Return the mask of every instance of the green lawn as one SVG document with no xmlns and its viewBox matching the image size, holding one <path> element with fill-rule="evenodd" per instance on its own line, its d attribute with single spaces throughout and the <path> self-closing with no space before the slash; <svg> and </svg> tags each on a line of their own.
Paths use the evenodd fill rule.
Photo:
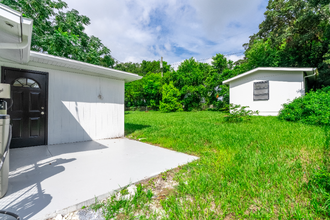
<svg viewBox="0 0 330 220">
<path fill-rule="evenodd" d="M 126 137 L 136 139 L 178 151 L 199 156 L 201 159 L 182 167 L 175 177 L 179 184 L 175 193 L 160 202 L 169 219 L 218 219 L 225 218 L 229 219 L 280 218 L 298 218 L 325 219 L 324 211 L 311 203 L 313 195 L 307 188 L 307 183 L 319 168 L 323 167 L 327 134 L 324 128 L 296 123 L 280 121 L 275 117 L 253 116 L 251 121 L 239 123 L 224 123 L 223 118 L 224 114 L 217 112 L 203 112 L 162 113 L 158 112 L 125 112 L 125 127 Z"/>
</svg>

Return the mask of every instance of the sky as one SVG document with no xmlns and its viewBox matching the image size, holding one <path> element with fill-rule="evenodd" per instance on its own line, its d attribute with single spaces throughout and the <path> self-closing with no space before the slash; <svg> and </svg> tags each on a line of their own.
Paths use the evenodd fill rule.
<svg viewBox="0 0 330 220">
<path fill-rule="evenodd" d="M 269 0 L 168 0 L 164 1 L 156 0 L 64 0 L 68 5 L 69 9 L 74 9 L 78 10 L 80 14 L 88 16 L 91 20 L 91 24 L 85 28 L 88 35 L 93 35 L 101 39 L 102 43 L 110 49 L 112 56 L 121 62 L 140 62 L 143 60 L 160 60 L 161 57 L 174 67 L 180 62 L 184 60 L 192 57 L 203 62 L 210 62 L 212 57 L 219 53 L 227 55 L 228 58 L 235 61 L 243 57 L 244 50 L 242 45 L 248 42 L 250 36 L 258 31 L 258 26 L 264 19 L 264 13 Z"/>
</svg>

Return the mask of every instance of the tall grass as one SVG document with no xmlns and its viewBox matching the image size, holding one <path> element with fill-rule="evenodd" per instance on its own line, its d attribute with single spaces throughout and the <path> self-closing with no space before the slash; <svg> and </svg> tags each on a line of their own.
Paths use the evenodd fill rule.
<svg viewBox="0 0 330 220">
<path fill-rule="evenodd" d="M 225 123 L 223 114 L 216 112 L 183 112 L 166 114 L 157 112 L 130 112 L 125 115 L 126 122 L 125 126 L 126 136 L 182 152 L 199 156 L 199 160 L 182 167 L 176 178 L 179 184 L 175 194 L 162 201 L 162 205 L 169 219 L 188 219 L 255 218 L 305 218 L 320 219 L 328 217 L 324 209 L 317 209 L 314 201 L 315 193 L 308 184 L 320 168 L 324 166 L 326 140 L 325 129 L 321 127 L 283 121 L 279 120 L 275 117 L 254 116 L 250 121 L 239 123 Z"/>
</svg>

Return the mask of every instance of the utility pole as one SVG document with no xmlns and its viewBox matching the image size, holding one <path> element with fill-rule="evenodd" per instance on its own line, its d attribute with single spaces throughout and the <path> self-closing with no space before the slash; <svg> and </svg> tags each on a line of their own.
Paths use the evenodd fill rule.
<svg viewBox="0 0 330 220">
<path fill-rule="evenodd" d="M 161 57 L 160 67 L 161 69 L 161 77 L 163 77 L 163 57 Z"/>
</svg>

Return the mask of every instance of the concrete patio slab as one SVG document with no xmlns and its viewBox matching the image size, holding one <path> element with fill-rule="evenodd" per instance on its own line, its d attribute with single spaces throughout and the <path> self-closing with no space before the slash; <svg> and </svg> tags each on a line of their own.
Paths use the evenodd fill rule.
<svg viewBox="0 0 330 220">
<path fill-rule="evenodd" d="M 107 197 L 113 192 L 121 187 L 128 185 L 156 175 L 160 173 L 195 160 L 197 157 L 173 151 L 136 141 L 124 138 L 122 139 L 111 139 L 69 144 L 43 146 L 15 149 L 10 150 L 10 162 L 9 189 L 5 197 L 0 200 L 0 209 L 5 210 L 19 214 L 22 219 L 45 219 L 56 216 L 56 213 L 65 214 L 80 208 L 84 205 L 91 205 L 97 196 L 100 200 Z"/>
</svg>

